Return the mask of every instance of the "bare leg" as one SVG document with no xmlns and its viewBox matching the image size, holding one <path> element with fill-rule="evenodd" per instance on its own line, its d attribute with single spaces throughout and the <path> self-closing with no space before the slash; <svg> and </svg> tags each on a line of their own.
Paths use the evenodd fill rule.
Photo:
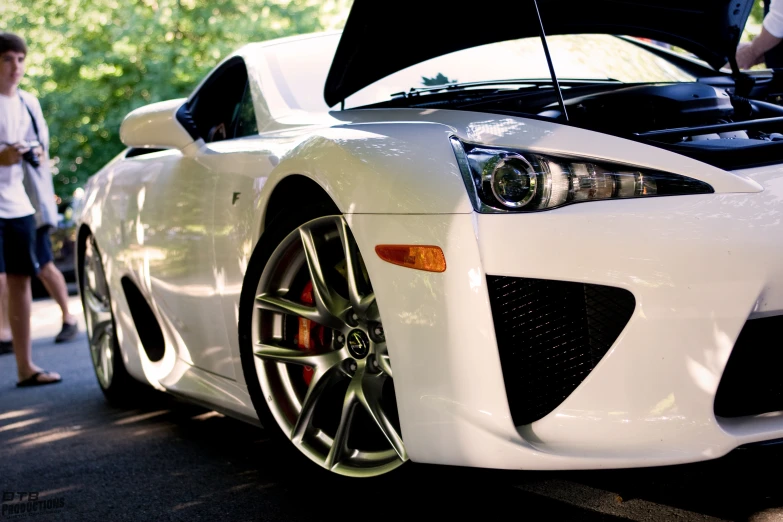
<svg viewBox="0 0 783 522">
<path fill-rule="evenodd" d="M 29 378 L 35 373 L 43 370 L 32 362 L 31 323 L 31 306 L 32 296 L 29 276 L 14 274 L 8 274 L 7 279 L 10 326 L 12 331 L 14 351 L 16 358 L 19 381 Z M 53 372 L 37 377 L 41 382 L 58 380 L 60 376 Z"/>
<path fill-rule="evenodd" d="M 78 321 L 69 311 L 68 306 L 68 295 L 66 283 L 63 275 L 57 268 L 52 261 L 41 267 L 38 277 L 49 294 L 57 303 L 61 309 L 63 317 L 63 323 L 74 324 Z M 2 330 L 0 330 L 0 338 L 2 338 Z"/>
<path fill-rule="evenodd" d="M 0 341 L 11 341 L 11 332 L 8 313 L 8 290 L 6 277 L 6 273 L 0 273 Z"/>
</svg>

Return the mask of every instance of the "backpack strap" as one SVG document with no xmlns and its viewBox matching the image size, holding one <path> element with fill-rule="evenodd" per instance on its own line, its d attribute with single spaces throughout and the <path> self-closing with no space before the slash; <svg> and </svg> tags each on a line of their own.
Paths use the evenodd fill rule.
<svg viewBox="0 0 783 522">
<path fill-rule="evenodd" d="M 31 110 L 24 100 L 21 94 L 19 94 L 19 98 L 22 104 L 25 108 L 30 116 L 32 124 L 33 129 L 35 133 L 37 141 L 41 142 L 40 141 L 40 136 L 37 123 L 36 124 L 36 119 Z M 43 146 L 43 144 L 40 145 Z"/>
</svg>

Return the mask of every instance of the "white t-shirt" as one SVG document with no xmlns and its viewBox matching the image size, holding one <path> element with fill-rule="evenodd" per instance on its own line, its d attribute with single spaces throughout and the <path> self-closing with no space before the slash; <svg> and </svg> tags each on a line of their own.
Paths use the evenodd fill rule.
<svg viewBox="0 0 783 522">
<path fill-rule="evenodd" d="M 33 214 L 34 210 L 26 193 L 23 183 L 24 174 L 21 163 L 10 166 L 0 166 L 0 218 L 9 219 L 23 217 Z M 29 114 L 23 106 L 18 93 L 13 96 L 7 96 L 0 94 L 0 151 L 6 147 L 6 143 L 16 143 L 22 140 L 28 133 L 31 126 L 31 119 Z"/>
<path fill-rule="evenodd" d="M 771 0 L 769 11 L 763 21 L 763 25 L 770 34 L 778 38 L 783 37 L 783 1 L 779 0 Z"/>
</svg>

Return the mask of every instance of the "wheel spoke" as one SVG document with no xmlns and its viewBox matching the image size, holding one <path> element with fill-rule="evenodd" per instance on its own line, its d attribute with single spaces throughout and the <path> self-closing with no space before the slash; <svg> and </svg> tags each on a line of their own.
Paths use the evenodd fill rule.
<svg viewBox="0 0 783 522">
<path fill-rule="evenodd" d="M 340 318 L 347 307 L 345 300 L 338 295 L 330 291 L 324 275 L 318 255 L 314 238 L 310 229 L 305 227 L 300 227 L 300 235 L 304 250 L 307 264 L 313 286 L 313 298 L 318 312 L 328 324 L 321 323 L 335 329 L 341 329 L 345 325 Z"/>
<path fill-rule="evenodd" d="M 110 333 L 106 331 L 113 325 L 111 319 L 108 319 L 95 324 L 92 333 L 91 331 L 90 345 L 96 347 L 100 346 L 103 337 Z"/>
<path fill-rule="evenodd" d="M 85 301 L 89 311 L 96 315 L 109 313 L 110 311 L 103 298 L 96 293 L 92 288 L 85 287 Z"/>
<path fill-rule="evenodd" d="M 110 370 L 109 368 L 110 360 L 106 352 L 106 347 L 102 344 L 100 348 L 101 354 L 101 364 L 103 371 L 103 375 L 105 383 L 109 383 L 109 376 Z"/>
<path fill-rule="evenodd" d="M 257 296 L 255 302 L 257 307 L 264 310 L 281 313 L 295 315 L 315 322 L 323 325 L 328 326 L 327 321 L 324 320 L 319 312 L 316 308 L 307 306 L 285 299 L 279 297 L 275 297 L 267 294 L 262 294 Z"/>
<path fill-rule="evenodd" d="M 371 306 L 375 303 L 375 296 L 374 292 L 372 292 L 361 298 L 360 302 L 360 306 L 365 313 L 366 313 Z"/>
<path fill-rule="evenodd" d="M 392 372 L 390 360 L 388 354 L 378 357 L 378 364 L 382 371 L 390 377 L 392 377 Z"/>
<path fill-rule="evenodd" d="M 381 391 L 385 377 L 366 375 L 362 381 L 361 387 L 356 390 L 357 399 L 374 421 L 399 457 L 403 461 L 407 460 L 407 456 L 402 439 L 393 425 L 381 407 L 380 401 L 381 395 Z"/>
<path fill-rule="evenodd" d="M 347 224 L 344 219 L 340 219 L 338 226 L 343 249 L 346 257 L 346 278 L 348 286 L 348 292 L 350 304 L 358 314 L 363 316 L 374 299 L 374 294 L 370 294 L 364 297 L 361 296 L 359 289 L 359 282 L 363 277 L 358 249 L 350 234 Z"/>
<path fill-rule="evenodd" d="M 100 346 L 94 343 L 91 338 L 89 345 L 93 365 L 96 370 L 100 368 Z"/>
<path fill-rule="evenodd" d="M 347 443 L 350 431 L 350 427 L 357 400 L 355 391 L 355 387 L 351 385 L 346 393 L 342 408 L 339 425 L 334 437 L 334 441 L 325 461 L 325 467 L 330 470 L 334 468 L 343 458 L 347 450 Z"/>
<path fill-rule="evenodd" d="M 370 296 L 367 296 L 365 299 L 372 296 L 372 301 L 368 306 L 365 314 L 368 321 L 372 321 L 379 322 L 381 321 L 380 314 L 374 294 L 370 294 Z"/>
<path fill-rule="evenodd" d="M 107 356 L 107 369 L 108 371 L 105 377 L 107 385 L 111 383 L 113 376 L 113 356 L 114 358 L 113 348 L 111 344 L 113 344 L 110 340 L 110 345 L 108 349 L 106 354 Z"/>
<path fill-rule="evenodd" d="M 94 367 L 99 380 L 104 387 L 108 387 L 111 381 L 112 368 L 111 367 L 111 361 L 107 359 L 106 352 L 105 354 L 107 336 L 112 336 L 112 320 L 108 319 L 95 324 L 90 336 L 89 343 Z"/>
<path fill-rule="evenodd" d="M 388 354 L 387 346 L 385 342 L 376 345 L 376 359 L 379 367 L 387 376 L 392 377 L 392 372 L 390 358 Z"/>
<path fill-rule="evenodd" d="M 310 424 L 313 413 L 318 402 L 324 391 L 344 376 L 336 365 L 324 371 L 318 369 L 313 373 L 313 377 L 302 403 L 301 410 L 294 426 L 291 431 L 290 438 L 293 442 L 300 442 L 303 438 Z"/>
<path fill-rule="evenodd" d="M 345 359 L 346 355 L 340 351 L 335 351 L 319 354 L 315 354 L 290 348 L 286 348 L 264 343 L 256 343 L 254 354 L 261 359 L 288 364 L 306 365 L 312 367 L 317 371 L 324 373 L 326 372 Z"/>
</svg>

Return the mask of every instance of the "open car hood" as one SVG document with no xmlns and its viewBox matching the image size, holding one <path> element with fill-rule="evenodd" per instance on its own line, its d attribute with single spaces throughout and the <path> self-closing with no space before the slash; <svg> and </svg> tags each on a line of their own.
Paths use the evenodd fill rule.
<svg viewBox="0 0 783 522">
<path fill-rule="evenodd" d="M 538 36 L 539 27 L 533 0 L 484 0 L 463 9 L 460 3 L 449 0 L 422 0 L 417 3 L 393 2 L 381 3 L 376 0 L 354 0 L 326 81 L 324 96 L 328 105 L 333 106 L 364 87 L 395 72 L 429 59 L 467 48 L 501 41 Z M 717 69 L 723 66 L 734 53 L 754 0 L 537 0 L 546 34 L 606 33 L 645 37 L 673 44 L 693 53 Z"/>
</svg>

